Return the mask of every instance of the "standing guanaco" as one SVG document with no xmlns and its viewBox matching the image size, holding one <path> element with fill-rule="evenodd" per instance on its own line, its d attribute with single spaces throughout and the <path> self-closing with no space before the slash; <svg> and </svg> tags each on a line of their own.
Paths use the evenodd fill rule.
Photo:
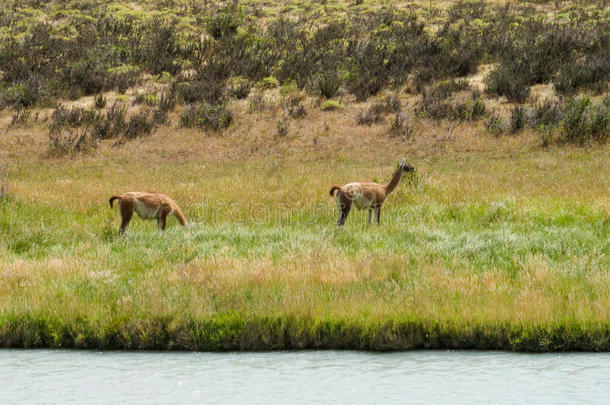
<svg viewBox="0 0 610 405">
<path fill-rule="evenodd" d="M 157 223 L 160 230 L 165 230 L 167 215 L 174 215 L 183 226 L 187 226 L 187 222 L 178 205 L 169 197 L 161 193 L 155 192 L 128 192 L 121 195 L 115 195 L 109 198 L 110 207 L 113 208 L 113 201 L 116 199 L 120 200 L 118 204 L 122 219 L 122 222 L 119 230 L 119 234 L 125 233 L 132 218 L 134 210 L 143 219 L 157 219 Z"/>
<path fill-rule="evenodd" d="M 385 185 L 369 182 L 355 182 L 346 184 L 340 187 L 335 185 L 330 188 L 330 195 L 336 198 L 339 214 L 337 225 L 341 226 L 344 224 L 353 203 L 358 209 L 368 209 L 368 223 L 371 224 L 373 211 L 375 210 L 377 226 L 380 222 L 380 213 L 381 207 L 387 197 L 397 186 L 404 172 L 415 172 L 414 168 L 406 163 L 405 159 L 402 159 L 397 169 L 389 183 Z M 338 191 L 335 196 L 336 189 Z"/>
</svg>

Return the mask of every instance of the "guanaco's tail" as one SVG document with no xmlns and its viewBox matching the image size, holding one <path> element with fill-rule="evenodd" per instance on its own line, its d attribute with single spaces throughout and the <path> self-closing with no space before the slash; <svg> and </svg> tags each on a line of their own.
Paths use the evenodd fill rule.
<svg viewBox="0 0 610 405">
<path fill-rule="evenodd" d="M 333 185 L 330 190 L 330 196 L 334 196 L 335 192 L 335 190 L 340 190 L 341 188 L 339 186 Z"/>
<path fill-rule="evenodd" d="M 182 226 L 186 226 L 187 224 L 186 218 L 184 216 L 181 211 L 178 207 L 176 207 L 173 213 L 174 215 L 178 220 L 181 224 Z"/>
<path fill-rule="evenodd" d="M 119 199 L 120 201 L 120 197 L 115 195 L 110 197 L 109 202 L 111 209 L 113 208 L 113 202 L 115 199 Z"/>
</svg>

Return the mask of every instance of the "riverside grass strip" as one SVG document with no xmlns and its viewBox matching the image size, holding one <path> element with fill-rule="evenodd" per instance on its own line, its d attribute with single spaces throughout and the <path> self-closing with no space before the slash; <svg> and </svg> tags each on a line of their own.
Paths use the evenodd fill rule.
<svg viewBox="0 0 610 405">
<path fill-rule="evenodd" d="M 228 315 L 209 319 L 179 321 L 169 318 L 158 318 L 139 320 L 114 319 L 105 324 L 79 319 L 67 323 L 59 319 L 29 317 L 0 317 L 0 347 L 35 348 L 39 347 L 126 350 L 246 351 L 312 349 L 388 351 L 423 349 L 450 349 L 505 350 L 535 352 L 570 351 L 610 351 L 610 327 L 604 322 L 590 324 L 569 320 L 543 325 L 505 324 L 445 324 L 432 320 L 395 320 L 369 323 L 359 320 L 302 318 L 290 316 L 253 318 Z"/>
</svg>

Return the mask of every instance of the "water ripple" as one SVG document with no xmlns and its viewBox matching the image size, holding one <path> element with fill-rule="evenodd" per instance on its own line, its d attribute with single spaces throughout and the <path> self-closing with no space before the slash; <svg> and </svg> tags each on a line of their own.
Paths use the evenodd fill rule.
<svg viewBox="0 0 610 405">
<path fill-rule="evenodd" d="M 3 405 L 22 404 L 132 404 L 247 403 L 251 404 L 328 402 L 351 403 L 400 403 L 509 404 L 521 402 L 563 404 L 577 403 L 606 404 L 610 395 L 610 354 L 577 353 L 563 354 L 522 354 L 498 352 L 430 351 L 391 353 L 377 353 L 318 351 L 257 353 L 110 352 L 38 350 L 0 350 L 0 401 Z"/>
</svg>

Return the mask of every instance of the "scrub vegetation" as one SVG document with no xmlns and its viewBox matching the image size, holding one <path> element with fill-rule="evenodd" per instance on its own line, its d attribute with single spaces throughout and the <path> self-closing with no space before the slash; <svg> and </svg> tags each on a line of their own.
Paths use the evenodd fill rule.
<svg viewBox="0 0 610 405">
<path fill-rule="evenodd" d="M 265 1 L 215 2 L 191 0 L 149 1 L 7 1 L 0 15 L 0 347 L 67 347 L 117 349 L 252 350 L 315 348 L 394 350 L 421 348 L 469 348 L 537 351 L 610 350 L 610 95 L 610 8 L 606 2 L 518 1 Z M 367 226 L 366 212 L 354 211 L 343 228 L 336 227 L 336 202 L 327 196 L 330 185 L 358 181 L 387 182 L 402 157 L 418 171 L 406 175 L 385 203 L 380 227 Z M 165 232 L 156 231 L 156 225 L 134 217 L 127 235 L 119 236 L 120 214 L 107 205 L 110 195 L 151 189 L 163 192 L 179 203 L 190 225 L 184 229 L 171 219 Z"/>
</svg>

